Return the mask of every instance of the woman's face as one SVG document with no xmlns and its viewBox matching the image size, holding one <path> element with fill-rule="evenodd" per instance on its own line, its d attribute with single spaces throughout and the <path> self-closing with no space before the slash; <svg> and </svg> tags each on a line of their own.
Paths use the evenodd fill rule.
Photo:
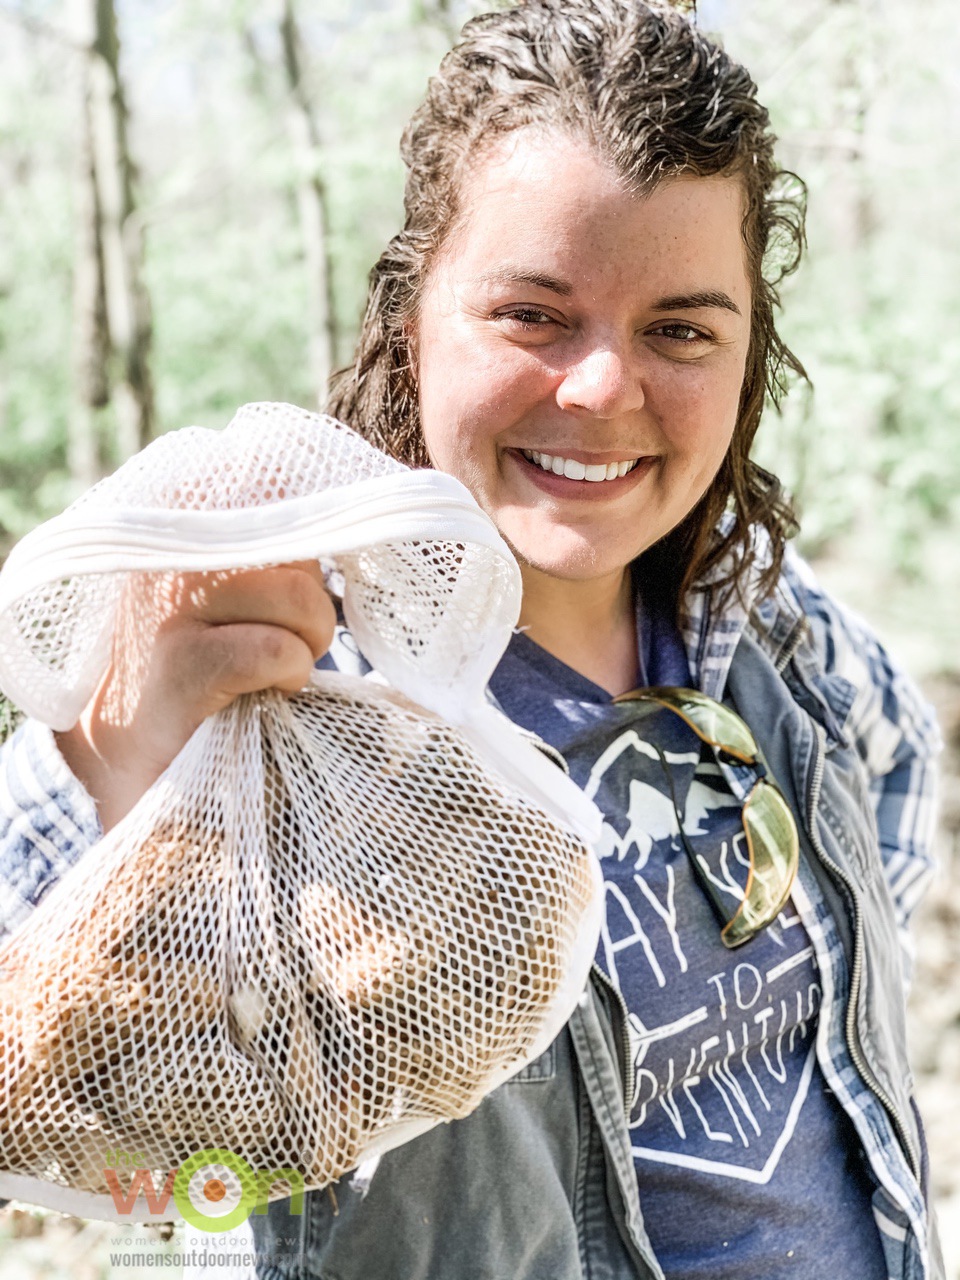
<svg viewBox="0 0 960 1280">
<path fill-rule="evenodd" d="M 522 561 L 553 577 L 584 580 L 614 574 L 676 526 L 702 497 L 721 464 L 734 430 L 750 335 L 751 294 L 741 233 L 742 191 L 736 179 L 684 177 L 666 180 L 644 197 L 627 193 L 614 171 L 585 144 L 561 135 L 525 130 L 508 135 L 464 180 L 461 216 L 428 275 L 414 338 L 424 439 L 433 465 L 465 483 Z"/>
</svg>

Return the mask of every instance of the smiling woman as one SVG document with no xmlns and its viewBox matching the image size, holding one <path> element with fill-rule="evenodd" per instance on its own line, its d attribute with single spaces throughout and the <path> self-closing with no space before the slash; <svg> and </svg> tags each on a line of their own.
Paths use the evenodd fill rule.
<svg viewBox="0 0 960 1280">
<path fill-rule="evenodd" d="M 903 1030 L 909 918 L 930 876 L 936 727 L 918 692 L 864 626 L 825 593 L 786 542 L 795 525 L 788 499 L 750 456 L 764 404 L 800 366 L 776 334 L 777 281 L 797 264 L 802 237 L 802 187 L 776 165 L 768 118 L 748 73 L 663 0 L 531 0 L 468 22 L 404 135 L 406 223 L 376 264 L 355 361 L 334 380 L 330 410 L 395 458 L 459 477 L 515 550 L 524 583 L 520 624 L 491 679 L 489 694 L 515 723 L 536 735 L 601 809 L 606 915 L 592 978 L 567 1026 L 546 1053 L 472 1113 L 385 1155 L 365 1193 L 309 1194 L 300 1218 L 279 1202 L 252 1219 L 263 1280 L 628 1280 L 817 1280 L 824 1274 L 868 1280 L 939 1280 L 943 1276 Z M 117 662 L 96 699 L 56 745 L 31 723 L 10 743 L 0 768 L 11 801 L 0 861 L 16 884 L 8 919 L 28 908 L 55 822 L 74 861 L 100 824 L 121 818 L 208 713 L 245 690 L 302 685 L 313 661 L 360 675 L 369 668 L 334 613 L 315 564 L 285 565 L 185 594 L 149 638 L 151 660 L 125 676 Z M 128 720 L 110 722 L 110 704 L 134 708 Z"/>
<path fill-rule="evenodd" d="M 737 420 L 750 336 L 751 291 L 742 237 L 743 190 L 736 178 L 673 178 L 637 196 L 587 143 L 527 128 L 508 135 L 471 166 L 461 186 L 462 216 L 431 265 L 412 335 L 423 437 L 431 463 L 465 481 L 520 559 L 526 589 L 523 621 L 533 638 L 614 694 L 639 682 L 632 598 L 624 589 L 624 568 L 681 523 L 706 493 L 727 453 Z M 575 609 L 576 584 L 588 585 L 589 608 Z M 597 624 L 613 630 L 606 645 L 596 646 Z M 616 465 L 616 478 L 607 480 L 607 465 Z"/>
<path fill-rule="evenodd" d="M 599 1048 L 576 1017 L 556 1052 L 569 1068 L 544 1109 L 516 1097 L 435 1145 L 397 1159 L 406 1197 L 380 1183 L 379 1211 L 404 1224 L 404 1265 L 390 1273 L 370 1251 L 365 1275 L 556 1276 L 780 1277 L 941 1275 L 902 1033 L 903 983 L 895 941 L 929 876 L 935 731 L 928 708 L 871 635 L 826 596 L 786 544 L 796 522 L 777 481 L 749 457 L 766 396 L 778 400 L 789 372 L 803 369 L 776 334 L 777 282 L 797 265 L 802 238 L 803 185 L 776 165 L 768 119 L 748 74 L 667 5 L 630 0 L 537 0 L 469 22 L 404 135 L 407 222 L 376 265 L 355 362 L 334 381 L 332 410 L 400 459 L 456 474 L 497 524 L 519 559 L 524 586 L 520 628 L 490 684 L 506 714 L 555 746 L 606 816 L 603 862 L 609 905 L 598 964 L 618 995 L 597 1018 L 619 1044 L 628 1128 L 615 1122 L 620 1100 L 598 1082 Z M 736 758 L 711 735 L 637 712 L 634 685 L 693 686 L 685 704 L 734 703 L 759 751 Z M 340 1244 L 375 1221 L 373 1204 L 350 1223 L 326 1221 L 315 1256 L 337 1270 Z M 420 1204 L 446 1223 L 427 1265 L 407 1232 Z M 731 967 L 713 914 L 756 921 Z M 761 885 L 758 849 L 782 872 L 800 841 L 798 877 Z M 762 895 L 783 906 L 772 923 L 749 905 Z M 784 795 L 772 826 L 767 799 Z M 489 1218 L 462 1207 L 481 1198 Z"/>
<path fill-rule="evenodd" d="M 587 271 L 550 272 L 549 255 L 575 260 L 587 250 L 606 259 L 608 274 L 628 269 L 653 342 L 654 312 L 661 321 L 662 346 L 701 355 L 712 336 L 726 346 L 717 309 L 746 318 L 749 342 L 738 398 L 734 438 L 709 486 L 670 539 L 669 555 L 684 564 L 683 588 L 723 561 L 734 579 L 745 580 L 755 559 L 754 523 L 762 523 L 771 534 L 771 558 L 761 568 L 764 588 L 775 583 L 785 535 L 795 528 L 792 513 L 776 481 L 748 457 L 767 393 L 778 400 L 788 372 L 803 369 L 778 337 L 774 321 L 778 281 L 797 266 L 802 242 L 803 186 L 775 164 L 769 121 L 746 71 L 700 37 L 695 53 L 686 45 L 687 24 L 663 4 L 664 24 L 637 21 L 637 7 L 601 4 L 551 20 L 549 33 L 538 29 L 537 5 L 474 19 L 467 38 L 449 54 L 404 135 L 407 222 L 377 263 L 355 363 L 335 380 L 331 408 L 397 456 L 417 465 L 430 460 L 420 424 L 423 374 L 413 351 L 418 315 L 436 265 L 454 243 L 464 248 L 463 223 L 482 229 L 490 248 L 498 229 L 509 233 L 472 280 L 477 289 L 527 285 L 582 304 Z M 676 263 L 687 246 L 715 235 L 701 197 L 688 193 L 692 177 L 720 179 L 740 226 L 718 255 L 746 275 L 748 297 L 739 308 L 731 291 L 690 279 L 705 262 L 693 260 L 659 297 L 643 272 L 668 244 Z M 620 197 L 620 214 L 658 187 L 659 218 L 652 212 L 644 260 L 618 259 L 602 237 L 614 231 L 617 209 L 602 228 L 603 208 Z M 514 295 L 503 309 L 505 330 L 550 328 L 553 318 L 546 295 Z M 542 262 L 510 259 L 510 245 L 537 253 L 536 236 L 544 237 L 556 203 L 557 234 Z M 714 528 L 732 498 L 733 523 L 717 539 Z M 680 189 L 669 202 L 665 190 L 679 180 Z"/>
<path fill-rule="evenodd" d="M 424 439 L 432 463 L 464 480 L 518 554 L 528 587 L 538 580 L 542 609 L 549 583 L 590 580 L 616 598 L 625 567 L 679 525 L 705 494 L 721 465 L 735 430 L 750 336 L 750 289 L 741 234 L 743 191 L 737 179 L 677 177 L 638 197 L 588 145 L 526 129 L 513 134 L 470 170 L 461 192 L 465 214 L 432 265 L 418 314 L 414 344 Z M 638 683 L 635 655 L 611 693 Z M 603 485 L 586 480 L 587 468 L 602 469 Z M 527 455 L 549 454 L 550 470 Z M 617 464 L 617 480 L 605 480 L 609 463 Z M 596 626 L 596 602 L 586 626 Z M 557 607 L 571 594 L 561 587 Z"/>
</svg>

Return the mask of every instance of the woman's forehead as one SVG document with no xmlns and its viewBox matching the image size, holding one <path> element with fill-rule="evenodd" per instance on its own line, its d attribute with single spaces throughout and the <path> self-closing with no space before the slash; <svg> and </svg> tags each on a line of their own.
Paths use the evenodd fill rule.
<svg viewBox="0 0 960 1280">
<path fill-rule="evenodd" d="M 741 229 L 744 203 L 743 186 L 735 176 L 671 176 L 641 194 L 630 190 L 606 159 L 588 142 L 561 134 L 522 129 L 491 146 L 466 170 L 461 184 L 459 217 L 441 252 L 449 272 L 461 280 L 490 285 L 540 274 L 567 281 L 568 291 L 639 272 L 655 287 L 660 279 L 673 290 L 676 273 L 691 275 L 681 288 L 729 290 L 739 282 L 745 290 L 747 270 Z"/>
</svg>

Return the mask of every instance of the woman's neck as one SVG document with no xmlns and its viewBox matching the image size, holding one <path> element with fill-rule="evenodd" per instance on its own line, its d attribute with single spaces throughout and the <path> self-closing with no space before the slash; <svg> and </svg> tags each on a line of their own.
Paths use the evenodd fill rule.
<svg viewBox="0 0 960 1280">
<path fill-rule="evenodd" d="M 519 623 L 529 637 L 544 649 L 613 695 L 635 687 L 639 683 L 636 614 L 629 566 L 605 578 L 580 581 L 554 578 L 526 564 L 522 564 L 523 599 Z"/>
</svg>

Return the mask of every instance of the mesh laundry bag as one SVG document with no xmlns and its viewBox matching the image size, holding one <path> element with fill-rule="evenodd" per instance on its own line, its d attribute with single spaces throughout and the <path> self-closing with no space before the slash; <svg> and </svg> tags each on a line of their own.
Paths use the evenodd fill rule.
<svg viewBox="0 0 960 1280">
<path fill-rule="evenodd" d="M 310 686 L 290 698 L 273 692 L 243 697 L 206 721 L 136 808 L 68 872 L 0 951 L 0 1193 L 93 1217 L 119 1216 L 107 1169 L 111 1152 L 135 1153 L 157 1188 L 199 1152 L 228 1151 L 255 1170 L 294 1169 L 315 1188 L 446 1119 L 461 1116 L 550 1044 L 583 990 L 597 940 L 603 892 L 590 848 L 600 818 L 578 788 L 485 700 L 484 689 L 519 613 L 519 570 L 491 522 L 453 477 L 403 468 L 333 421 L 284 405 L 252 405 L 222 433 L 191 428 L 163 437 L 17 546 L 0 575 L 0 684 L 13 701 L 57 730 L 72 726 L 112 660 L 135 667 L 144 617 L 182 573 L 319 559 L 373 675 L 366 679 L 315 670 Z M 126 1205 L 125 1220 L 158 1216 L 148 1204 Z"/>
</svg>

